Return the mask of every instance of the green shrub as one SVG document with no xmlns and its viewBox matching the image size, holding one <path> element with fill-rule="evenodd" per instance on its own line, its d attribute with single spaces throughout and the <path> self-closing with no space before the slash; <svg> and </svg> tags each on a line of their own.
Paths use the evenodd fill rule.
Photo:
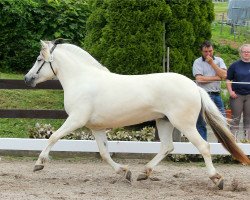
<svg viewBox="0 0 250 200">
<path fill-rule="evenodd" d="M 191 67 L 194 60 L 199 54 L 198 48 L 200 43 L 207 39 L 211 39 L 211 23 L 214 18 L 214 10 L 212 0 L 128 0 L 124 1 L 116 0 L 85 0 L 81 1 L 69 0 L 63 0 L 59 1 L 53 0 L 48 1 L 44 0 L 2 0 L 0 3 L 0 46 L 1 50 L 0 55 L 0 71 L 18 71 L 23 72 L 29 69 L 39 52 L 39 39 L 50 40 L 60 37 L 71 40 L 70 42 L 84 47 L 103 64 L 113 72 L 124 74 L 140 74 L 162 72 L 163 43 L 164 23 L 166 28 L 166 46 L 170 47 L 170 71 L 177 72 L 191 77 Z M 86 32 L 86 20 L 87 22 L 87 35 Z"/>
<path fill-rule="evenodd" d="M 211 38 L 211 23 L 214 18 L 214 12 L 212 0 L 205 1 L 203 0 L 146 0 L 125 0 L 127 1 L 113 0 L 107 1 L 93 0 L 91 4 L 93 11 L 87 22 L 87 33 L 84 41 L 84 45 L 86 49 L 104 65 L 109 68 L 112 72 L 124 74 L 140 74 L 162 72 L 163 42 L 163 32 L 164 34 L 163 22 L 166 26 L 166 46 L 170 47 L 170 71 L 181 73 L 191 77 L 191 68 L 194 60 L 199 54 L 199 46 L 203 41 Z"/>
<path fill-rule="evenodd" d="M 161 63 L 163 52 L 162 46 L 163 44 L 163 22 L 168 20 L 170 17 L 170 7 L 162 0 L 154 1 L 156 0 L 128 0 L 124 1 L 116 0 L 111 0 L 100 3 L 100 1 L 96 1 L 93 7 L 94 9 L 87 22 L 87 33 L 84 44 L 85 48 L 98 59 L 101 63 L 107 67 L 113 72 L 124 74 L 140 74 L 158 72 L 162 71 Z"/>
<path fill-rule="evenodd" d="M 68 0 L 57 1 L 33 0 L 0 0 L 0 50 L 0 71 L 18 71 L 23 72 L 30 68 L 35 59 L 38 55 L 40 47 L 39 39 L 50 40 L 60 37 L 70 39 L 72 43 L 80 44 L 85 36 L 85 24 L 90 12 L 87 3 L 86 5 L 87 0 L 82 1 Z"/>
<path fill-rule="evenodd" d="M 211 38 L 211 24 L 214 18 L 214 11 L 213 4 L 211 0 L 206 1 L 202 0 L 167 0 L 166 2 L 168 3 L 171 9 L 172 15 L 171 19 L 166 25 L 166 46 L 170 47 L 170 71 L 179 73 L 187 76 L 193 79 L 192 72 L 192 66 L 194 61 L 196 57 L 200 56 L 199 47 L 202 42 Z"/>
<path fill-rule="evenodd" d="M 229 45 L 223 45 L 218 43 L 214 43 L 215 53 L 215 55 L 217 55 L 222 58 L 223 58 L 225 63 L 227 66 L 228 67 L 234 62 L 239 59 L 239 53 L 237 49 L 233 48 Z"/>
<path fill-rule="evenodd" d="M 153 141 L 155 138 L 155 129 L 151 127 L 145 127 L 140 130 L 128 130 L 123 128 L 111 129 L 106 131 L 107 137 L 109 140 L 122 141 Z M 33 138 L 40 139 L 45 138 L 47 139 L 54 133 L 55 129 L 49 124 L 42 124 L 36 123 L 35 127 L 31 127 L 29 130 L 29 138 Z M 81 128 L 69 134 L 62 139 L 84 140 L 94 140 L 94 137 L 89 129 L 85 128 Z"/>
</svg>

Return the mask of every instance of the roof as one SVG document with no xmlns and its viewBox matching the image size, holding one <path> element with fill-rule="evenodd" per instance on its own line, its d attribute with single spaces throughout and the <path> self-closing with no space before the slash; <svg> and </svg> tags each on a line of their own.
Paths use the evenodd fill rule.
<svg viewBox="0 0 250 200">
<path fill-rule="evenodd" d="M 229 0 L 228 10 L 227 17 L 227 22 L 228 24 L 239 25 L 250 25 L 250 0 Z"/>
</svg>

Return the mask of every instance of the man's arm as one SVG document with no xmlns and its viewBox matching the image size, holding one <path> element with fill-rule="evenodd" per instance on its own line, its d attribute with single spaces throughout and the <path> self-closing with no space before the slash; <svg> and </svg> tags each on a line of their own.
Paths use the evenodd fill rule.
<svg viewBox="0 0 250 200">
<path fill-rule="evenodd" d="M 227 76 L 227 70 L 225 69 L 220 68 L 219 66 L 215 64 L 213 58 L 212 59 L 209 55 L 206 59 L 206 63 L 207 61 L 215 71 L 218 77 L 219 75 L 220 79 L 221 80 L 225 80 Z"/>
<path fill-rule="evenodd" d="M 196 75 L 195 77 L 196 81 L 202 84 L 210 83 L 211 82 L 216 81 L 220 81 L 221 79 L 218 75 L 216 76 L 210 76 Z"/>
</svg>

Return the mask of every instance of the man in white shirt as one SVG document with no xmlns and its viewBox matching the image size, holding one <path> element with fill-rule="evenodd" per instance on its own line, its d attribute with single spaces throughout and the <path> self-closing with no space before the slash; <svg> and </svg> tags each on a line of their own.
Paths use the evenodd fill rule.
<svg viewBox="0 0 250 200">
<path fill-rule="evenodd" d="M 193 64 L 193 75 L 196 79 L 197 85 L 201 87 L 207 91 L 211 98 L 222 113 L 224 115 L 225 115 L 225 111 L 224 106 L 222 99 L 220 95 L 221 85 L 221 80 L 225 80 L 227 75 L 227 68 L 222 58 L 216 57 L 213 55 L 214 51 L 212 44 L 208 41 L 205 41 L 201 46 L 201 52 L 202 56 L 196 59 Z M 197 128 L 203 139 L 207 140 L 207 133 L 206 124 L 201 115 L 200 114 L 197 123 Z"/>
</svg>

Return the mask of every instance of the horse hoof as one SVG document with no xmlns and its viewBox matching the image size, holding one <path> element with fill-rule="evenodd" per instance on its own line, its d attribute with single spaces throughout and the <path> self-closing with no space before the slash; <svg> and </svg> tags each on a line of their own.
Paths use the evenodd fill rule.
<svg viewBox="0 0 250 200">
<path fill-rule="evenodd" d="M 141 174 L 137 177 L 137 181 L 145 180 L 149 178 L 148 177 L 146 174 Z"/>
<path fill-rule="evenodd" d="M 211 177 L 210 178 L 219 189 L 222 190 L 224 185 L 224 181 L 222 176 L 217 173 L 213 176 Z"/>
<path fill-rule="evenodd" d="M 224 180 L 222 179 L 218 181 L 217 186 L 220 190 L 223 190 L 224 186 Z"/>
<path fill-rule="evenodd" d="M 126 178 L 130 183 L 131 181 L 132 174 L 130 170 L 129 169 L 126 173 L 125 179 Z"/>
<path fill-rule="evenodd" d="M 45 167 L 42 165 L 35 165 L 34 170 L 33 168 L 33 172 L 35 172 L 43 169 Z"/>
</svg>

